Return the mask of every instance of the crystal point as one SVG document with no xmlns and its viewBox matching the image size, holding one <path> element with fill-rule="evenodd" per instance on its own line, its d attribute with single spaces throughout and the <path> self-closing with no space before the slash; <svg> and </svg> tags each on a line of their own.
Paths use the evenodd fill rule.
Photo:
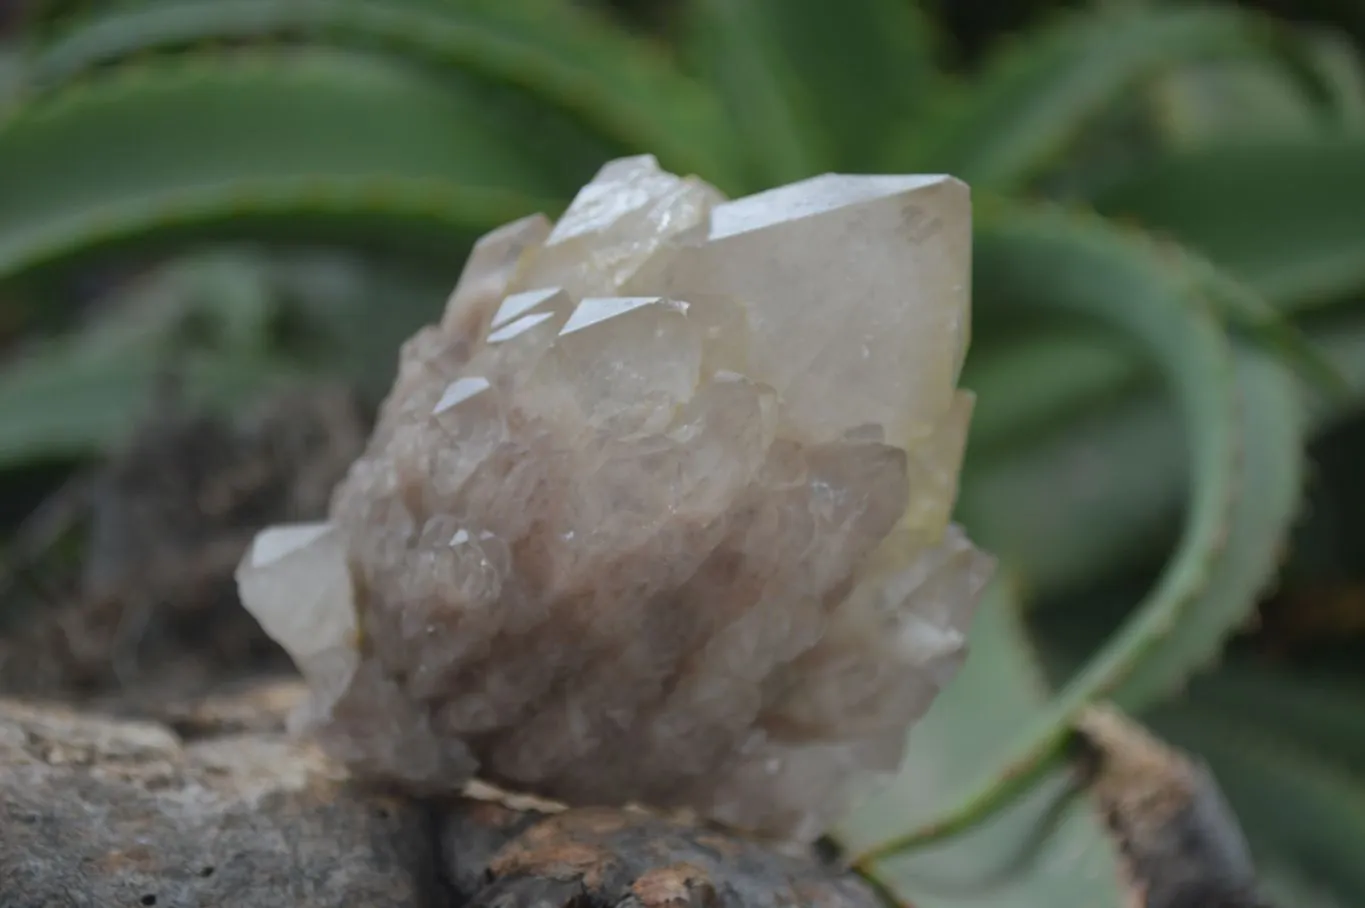
<svg viewBox="0 0 1365 908">
<path fill-rule="evenodd" d="M 686 808 L 739 828 L 808 842 L 830 826 L 866 781 L 896 770 L 909 729 L 963 662 L 970 617 L 993 566 L 949 520 L 974 399 L 955 385 L 969 336 L 970 205 L 966 185 L 946 176 L 823 176 L 730 202 L 704 182 L 663 172 L 649 155 L 607 163 L 556 223 L 528 217 L 491 233 L 476 245 L 442 321 L 410 339 L 369 447 L 334 494 L 330 523 L 264 531 L 237 573 L 244 603 L 294 656 L 315 692 L 308 719 L 322 742 L 360 775 L 452 792 L 473 776 L 572 803 Z"/>
<path fill-rule="evenodd" d="M 503 299 L 524 253 L 539 246 L 549 235 L 553 225 L 544 215 L 537 214 L 510 223 L 487 234 L 475 244 L 455 289 L 447 302 L 442 326 L 449 335 L 477 335 Z"/>
<path fill-rule="evenodd" d="M 899 445 L 928 436 L 949 406 L 964 352 L 969 325 L 970 201 L 966 185 L 948 176 L 847 176 L 830 174 L 715 206 L 706 240 L 683 247 L 648 276 L 655 290 L 682 300 L 705 294 L 729 294 L 745 299 L 752 327 L 753 372 L 771 383 L 787 403 L 786 418 L 793 431 L 818 439 L 832 438 L 854 426 L 870 423 L 885 426 L 888 438 Z"/>
<path fill-rule="evenodd" d="M 309 655 L 352 644 L 358 626 L 343 546 L 334 527 L 326 522 L 273 527 L 258 534 L 236 574 L 243 603 L 273 638 L 295 655 Z"/>
<path fill-rule="evenodd" d="M 581 190 L 550 233 L 538 255 L 516 278 L 512 289 L 532 289 L 550 286 L 562 287 L 577 297 L 618 295 L 631 278 L 653 260 L 669 252 L 670 242 L 700 229 L 704 230 L 712 207 L 724 199 L 716 189 L 694 178 L 681 178 L 661 170 L 653 156 L 645 155 L 611 161 Z"/>
</svg>

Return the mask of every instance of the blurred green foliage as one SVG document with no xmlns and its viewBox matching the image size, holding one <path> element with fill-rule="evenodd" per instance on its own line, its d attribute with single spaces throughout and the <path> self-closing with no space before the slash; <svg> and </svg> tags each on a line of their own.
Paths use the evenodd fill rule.
<svg viewBox="0 0 1365 908">
<path fill-rule="evenodd" d="M 474 235 L 531 210 L 555 214 L 607 157 L 647 151 L 736 195 L 825 171 L 948 171 L 971 182 L 976 200 L 975 343 L 963 382 L 980 396 L 957 515 L 1007 566 L 977 625 L 976 655 L 913 740 L 906 771 L 886 797 L 847 820 L 839 835 L 894 892 L 918 905 L 1123 905 L 1115 854 L 1089 804 L 1074 803 L 1042 853 L 1006 880 L 972 888 L 970 879 L 1037 831 L 1039 805 L 1058 783 L 1057 757 L 1079 708 L 1109 696 L 1208 758 L 1241 812 L 1272 889 L 1307 907 L 1365 902 L 1365 672 L 1270 665 L 1262 645 L 1242 634 L 1284 567 L 1302 588 L 1365 579 L 1334 553 L 1363 551 L 1360 513 L 1303 515 L 1310 456 L 1365 404 L 1365 72 L 1359 52 L 1341 35 L 1222 5 L 1114 1 L 1034 17 L 1013 35 L 966 55 L 930 8 L 902 0 L 675 0 L 657 33 L 634 30 L 585 5 L 551 0 L 116 0 L 38 17 L 0 56 L 0 327 L 11 346 L 0 375 L 0 469 L 97 454 L 123 442 L 160 368 L 180 368 L 196 400 L 225 407 L 299 373 L 338 373 L 382 394 L 399 340 L 435 315 Z M 1318 479 L 1314 500 L 1362 500 L 1359 470 Z M 1343 462 L 1365 457 L 1358 435 Z"/>
</svg>

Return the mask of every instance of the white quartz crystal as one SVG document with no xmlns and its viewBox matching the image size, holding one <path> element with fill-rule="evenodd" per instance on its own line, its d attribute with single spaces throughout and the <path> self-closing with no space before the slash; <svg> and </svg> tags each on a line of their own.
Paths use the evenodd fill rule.
<svg viewBox="0 0 1365 908">
<path fill-rule="evenodd" d="M 367 451 L 335 493 L 329 525 L 266 530 L 238 571 L 243 602 L 307 673 L 315 694 L 310 721 L 325 744 L 360 774 L 436 791 L 457 789 L 472 777 L 567 802 L 685 808 L 742 829 L 803 841 L 819 836 L 867 780 L 897 769 L 908 730 L 963 661 L 970 617 L 993 564 L 948 523 L 973 400 L 956 386 L 969 330 L 970 204 L 966 185 L 945 176 L 823 176 L 731 202 L 700 180 L 669 175 L 644 155 L 608 163 L 555 225 L 538 215 L 500 228 L 478 243 L 442 320 L 411 338 Z"/>
<path fill-rule="evenodd" d="M 358 638 L 352 586 L 346 564 L 344 545 L 336 528 L 328 522 L 273 527 L 260 533 L 239 567 L 237 577 L 242 598 L 267 633 L 287 649 L 296 660 L 306 660 L 335 649 L 354 649 Z"/>
</svg>

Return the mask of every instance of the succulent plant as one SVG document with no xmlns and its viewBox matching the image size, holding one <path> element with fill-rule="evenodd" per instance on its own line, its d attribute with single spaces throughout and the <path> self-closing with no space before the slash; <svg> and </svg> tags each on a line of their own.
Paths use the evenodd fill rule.
<svg viewBox="0 0 1365 908">
<path fill-rule="evenodd" d="M 1310 876 L 1344 904 L 1365 896 L 1350 843 L 1365 841 L 1365 782 L 1359 777 L 1363 681 L 1272 672 L 1245 654 L 1215 669 L 1278 575 L 1304 502 L 1308 441 L 1359 411 L 1365 386 L 1365 90 L 1358 57 L 1339 41 L 1223 5 L 1100 4 L 1033 24 L 965 73 L 943 65 L 944 40 L 926 11 L 907 0 L 688 0 L 666 36 L 642 36 L 580 5 L 544 0 L 124 0 L 33 28 L 18 63 L 0 73 L 0 289 L 18 325 L 35 325 L 119 265 L 246 239 L 228 258 L 181 258 L 174 273 L 137 286 L 166 291 L 145 322 L 89 320 L 10 359 L 0 377 L 0 467 L 98 452 L 118 443 L 162 360 L 179 357 L 195 395 L 226 403 L 300 370 L 337 370 L 385 387 L 397 341 L 437 313 L 476 235 L 539 210 L 555 216 L 604 160 L 645 151 L 736 196 L 825 172 L 947 172 L 972 184 L 975 202 L 973 347 L 962 383 L 979 394 L 956 516 L 1004 567 L 973 628 L 974 655 L 913 737 L 905 768 L 890 792 L 839 825 L 840 842 L 889 891 L 917 905 L 1122 905 L 1117 858 L 1092 804 L 1074 800 L 1029 862 L 986 890 L 970 884 L 1033 837 L 1060 780 L 1060 755 L 1083 708 L 1110 698 L 1205 754 L 1227 787 L 1273 889 Z M 214 330 L 187 345 L 184 323 L 207 318 Z M 345 248 L 349 255 L 301 258 L 297 246 Z"/>
</svg>

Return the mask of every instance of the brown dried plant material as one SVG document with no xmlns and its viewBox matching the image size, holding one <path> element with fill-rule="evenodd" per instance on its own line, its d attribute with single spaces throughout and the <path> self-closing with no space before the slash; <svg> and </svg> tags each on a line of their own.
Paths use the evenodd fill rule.
<svg viewBox="0 0 1365 908">
<path fill-rule="evenodd" d="M 232 572 L 261 527 L 283 520 L 318 519 L 326 514 L 330 493 L 364 446 L 369 420 L 349 390 L 327 384 L 289 387 L 267 397 L 234 420 L 188 411 L 174 399 L 161 400 L 153 416 L 134 431 L 131 445 L 57 492 L 23 528 L 0 574 L 0 680 L 0 691 L 67 698 L 119 694 L 125 698 L 160 697 L 170 688 L 184 696 L 235 675 L 288 667 L 288 659 L 240 606 Z M 73 541 L 80 557 L 68 564 L 60 557 Z"/>
<path fill-rule="evenodd" d="M 947 176 L 825 176 L 728 203 L 708 184 L 662 172 L 650 156 L 609 162 L 554 225 L 536 216 L 500 228 L 477 245 L 443 319 L 409 339 L 370 444 L 334 497 L 330 522 L 276 527 L 261 534 L 237 571 L 243 601 L 308 676 L 314 695 L 306 721 L 354 773 L 427 791 L 457 791 L 471 776 L 579 806 L 635 804 L 685 810 L 747 830 L 809 842 L 821 833 L 865 782 L 899 767 L 907 731 L 964 659 L 966 627 L 993 564 L 948 523 L 973 397 L 954 388 L 969 338 L 970 205 L 967 186 Z"/>
<path fill-rule="evenodd" d="M 1156 738 L 1144 728 L 1111 707 L 1093 707 L 1078 724 L 1078 730 L 1089 751 L 1094 773 L 1089 787 L 1127 859 L 1134 904 L 1138 908 L 1266 908 L 1257 895 L 1254 867 L 1240 828 L 1209 770 Z"/>
</svg>

